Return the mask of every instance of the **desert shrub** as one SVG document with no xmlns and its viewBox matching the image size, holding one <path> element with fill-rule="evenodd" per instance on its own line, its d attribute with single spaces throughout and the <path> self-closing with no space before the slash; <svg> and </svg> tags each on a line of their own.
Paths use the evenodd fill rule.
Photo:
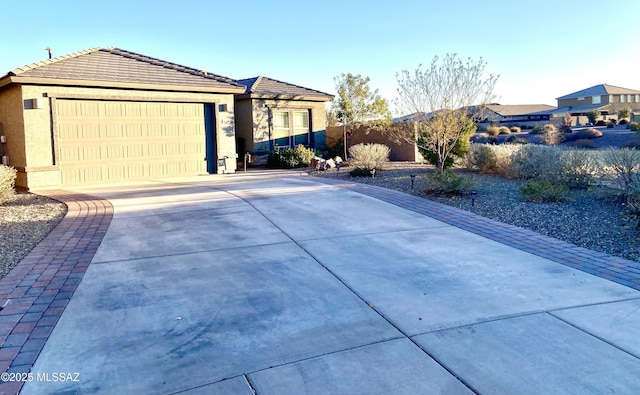
<svg viewBox="0 0 640 395">
<path fill-rule="evenodd" d="M 625 119 L 622 119 L 618 121 L 619 126 L 620 125 L 624 125 L 628 123 L 629 122 Z"/>
<path fill-rule="evenodd" d="M 608 124 L 603 120 L 598 120 L 595 124 L 595 126 L 605 126 Z"/>
<path fill-rule="evenodd" d="M 597 148 L 596 143 L 589 139 L 577 139 L 579 140 L 575 140 L 572 146 L 576 148 L 587 149 L 592 149 Z"/>
<path fill-rule="evenodd" d="M 12 167 L 0 165 L 0 206 L 13 198 L 15 192 L 14 190 L 16 177 L 17 175 L 17 170 Z"/>
<path fill-rule="evenodd" d="M 528 140 L 527 140 L 523 138 L 512 135 L 506 139 L 507 144 L 508 143 L 515 144 L 528 144 Z"/>
<path fill-rule="evenodd" d="M 623 148 L 638 149 L 636 150 L 640 149 L 640 140 L 633 140 L 620 145 L 620 148 Z"/>
<path fill-rule="evenodd" d="M 511 167 L 513 175 L 518 178 L 530 180 L 531 179 L 558 180 L 561 173 L 560 164 L 560 149 L 556 147 L 533 144 L 522 145 L 520 150 L 515 152 L 511 160 Z"/>
<path fill-rule="evenodd" d="M 542 143 L 546 145 L 556 145 L 564 141 L 564 134 L 556 129 L 554 125 L 548 124 L 544 126 L 544 131 L 542 139 Z"/>
<path fill-rule="evenodd" d="M 517 126 L 513 126 L 510 128 L 510 132 L 513 133 L 519 133 L 521 132 L 521 128 Z"/>
<path fill-rule="evenodd" d="M 498 129 L 498 134 L 503 135 L 507 135 L 511 133 L 510 129 L 508 127 L 504 126 L 500 126 Z"/>
<path fill-rule="evenodd" d="M 349 148 L 349 152 L 351 156 L 351 163 L 354 167 L 369 170 L 381 168 L 389 159 L 390 149 L 386 145 L 380 144 L 366 144 L 360 143 Z"/>
<path fill-rule="evenodd" d="M 472 144 L 467 163 L 470 168 L 475 169 L 483 173 L 496 174 L 506 176 L 510 176 L 511 160 L 512 155 L 519 150 L 521 146 L 519 145 L 499 145 L 477 144 Z"/>
<path fill-rule="evenodd" d="M 375 173 L 371 170 L 362 168 L 354 168 L 349 172 L 350 176 L 355 177 L 373 177 Z"/>
<path fill-rule="evenodd" d="M 279 151 L 270 153 L 267 160 L 267 167 L 270 168 L 284 168 L 282 169 L 305 167 L 310 165 L 311 160 L 314 156 L 314 152 L 300 144 L 295 149 L 288 148 L 280 149 Z"/>
<path fill-rule="evenodd" d="M 621 193 L 627 196 L 630 194 L 630 187 L 634 180 L 634 175 L 640 171 L 640 150 L 625 148 L 610 148 L 602 151 L 602 160 L 605 173 L 609 176 L 614 183 L 621 189 Z"/>
<path fill-rule="evenodd" d="M 567 200 L 569 188 L 563 183 L 558 181 L 542 180 L 537 180 L 535 181 L 528 181 L 521 189 L 522 196 L 524 200 L 530 201 L 552 203 L 559 203 Z"/>
<path fill-rule="evenodd" d="M 529 133 L 530 134 L 537 135 L 542 134 L 544 133 L 544 129 L 543 127 L 539 125 L 535 125 L 531 130 Z"/>
<path fill-rule="evenodd" d="M 631 122 L 629 125 L 630 130 L 635 131 L 640 131 L 640 122 Z"/>
<path fill-rule="evenodd" d="M 609 128 L 613 128 L 615 127 L 615 123 L 611 122 L 606 125 L 606 126 L 609 130 Z"/>
<path fill-rule="evenodd" d="M 584 139 L 594 139 L 599 138 L 603 136 L 602 132 L 598 130 L 593 128 L 588 128 L 590 129 L 584 129 L 571 134 L 567 136 L 567 140 L 570 141 L 574 141 Z"/>
<path fill-rule="evenodd" d="M 627 210 L 636 222 L 636 228 L 640 229 L 640 173 L 635 173 L 632 177 L 631 181 L 632 181 L 629 187 L 629 194 L 626 198 L 626 203 Z"/>
<path fill-rule="evenodd" d="M 436 170 L 426 175 L 424 181 L 425 186 L 424 191 L 429 194 L 441 195 L 445 195 L 449 196 L 454 195 L 460 195 L 466 193 L 470 188 L 470 183 L 463 177 L 456 174 L 453 170 L 449 169 L 440 170 L 436 168 Z"/>
<path fill-rule="evenodd" d="M 487 134 L 488 134 L 491 136 L 497 136 L 500 132 L 499 127 L 495 126 L 488 126 L 486 129 Z"/>
<path fill-rule="evenodd" d="M 595 178 L 599 172 L 599 155 L 593 152 L 575 149 L 560 150 L 559 177 L 557 180 L 565 184 L 571 188 L 577 188 L 584 189 L 588 188 L 592 185 Z M 590 143 L 591 140 L 584 140 Z"/>
</svg>

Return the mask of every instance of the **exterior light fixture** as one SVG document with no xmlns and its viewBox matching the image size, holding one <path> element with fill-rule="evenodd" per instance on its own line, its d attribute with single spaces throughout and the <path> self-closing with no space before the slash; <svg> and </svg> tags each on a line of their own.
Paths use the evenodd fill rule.
<svg viewBox="0 0 640 395">
<path fill-rule="evenodd" d="M 472 201 L 472 206 L 476 205 L 475 204 L 475 200 L 477 196 L 477 192 L 475 191 L 470 191 L 469 194 Z"/>
</svg>

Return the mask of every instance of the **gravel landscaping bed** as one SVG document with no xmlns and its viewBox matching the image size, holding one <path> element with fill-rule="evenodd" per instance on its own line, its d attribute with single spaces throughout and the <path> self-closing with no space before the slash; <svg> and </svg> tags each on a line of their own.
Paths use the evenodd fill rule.
<svg viewBox="0 0 640 395">
<path fill-rule="evenodd" d="M 442 197 L 424 196 L 422 191 L 424 184 L 423 178 L 427 172 L 432 171 L 427 165 L 393 163 L 385 170 L 379 171 L 375 178 L 350 177 L 346 167 L 338 173 L 333 170 L 325 172 L 319 172 L 317 176 L 338 178 L 387 188 L 421 196 L 492 219 L 524 228 L 586 248 L 640 262 L 640 232 L 624 210 L 623 206 L 606 199 L 606 190 L 571 190 L 571 200 L 565 203 L 557 204 L 528 202 L 521 199 L 520 189 L 522 181 L 510 179 L 463 170 L 456 171 L 470 180 L 477 195 L 474 207 L 469 197 Z M 411 190 L 410 174 L 417 174 L 415 185 Z"/>
<path fill-rule="evenodd" d="M 0 207 L 0 278 L 5 275 L 25 256 L 60 222 L 67 212 L 66 206 L 62 203 L 43 196 L 29 193 L 17 193 L 13 199 Z"/>
</svg>

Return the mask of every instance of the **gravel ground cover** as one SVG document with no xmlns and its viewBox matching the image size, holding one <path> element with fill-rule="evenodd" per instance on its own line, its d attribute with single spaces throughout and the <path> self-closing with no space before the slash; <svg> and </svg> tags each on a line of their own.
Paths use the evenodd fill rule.
<svg viewBox="0 0 640 395">
<path fill-rule="evenodd" d="M 421 196 L 501 222 L 521 227 L 583 247 L 640 262 L 640 232 L 625 211 L 623 206 L 607 199 L 608 193 L 605 189 L 581 190 L 571 191 L 571 201 L 559 204 L 528 202 L 521 199 L 520 188 L 524 182 L 463 170 L 457 171 L 471 182 L 477 196 L 474 206 L 468 196 L 456 197 L 443 197 L 425 196 L 422 190 L 424 185 L 423 177 L 432 170 L 429 166 L 410 163 L 391 163 L 386 170 L 379 171 L 375 178 L 350 177 L 345 167 L 338 174 L 334 170 L 316 173 L 322 177 L 332 177 L 379 186 Z M 411 189 L 410 174 L 416 174 L 415 189 Z"/>
<path fill-rule="evenodd" d="M 29 193 L 17 193 L 13 199 L 0 207 L 0 278 L 5 275 L 25 256 L 60 222 L 67 212 L 66 206 L 62 203 L 43 196 Z"/>
</svg>

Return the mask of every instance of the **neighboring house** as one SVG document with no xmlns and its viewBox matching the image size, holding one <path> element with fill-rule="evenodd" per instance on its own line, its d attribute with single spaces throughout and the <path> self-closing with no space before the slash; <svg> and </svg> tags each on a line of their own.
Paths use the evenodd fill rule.
<svg viewBox="0 0 640 395">
<path fill-rule="evenodd" d="M 235 113 L 236 123 L 237 151 L 241 156 L 247 152 L 271 152 L 276 147 L 293 147 L 300 144 L 310 147 L 317 147 L 324 144 L 326 119 L 325 102 L 332 100 L 334 96 L 326 93 L 265 77 L 259 76 L 254 78 L 244 79 L 235 81 L 245 87 L 244 93 L 235 96 Z"/>
<path fill-rule="evenodd" d="M 609 118 L 617 119 L 617 113 L 620 109 L 627 108 L 634 112 L 640 111 L 640 91 L 631 89 L 623 88 L 605 84 L 601 84 L 585 89 L 557 98 L 557 109 L 552 112 L 552 118 L 562 118 L 568 111 L 575 119 L 576 117 L 578 124 L 589 122 L 586 116 L 587 112 L 597 110 L 605 120 Z"/>
<path fill-rule="evenodd" d="M 13 70 L 0 78 L 0 133 L 6 136 L 7 154 L 11 165 L 18 170 L 17 186 L 29 188 L 56 187 L 92 183 L 115 182 L 164 176 L 232 172 L 236 169 L 233 105 L 233 95 L 244 92 L 244 87 L 228 78 L 116 48 L 95 48 L 44 61 Z"/>
<path fill-rule="evenodd" d="M 481 122 L 504 124 L 517 125 L 548 121 L 550 117 L 549 111 L 555 109 L 553 106 L 541 104 L 521 105 L 511 105 L 489 104 L 484 108 Z"/>
</svg>

